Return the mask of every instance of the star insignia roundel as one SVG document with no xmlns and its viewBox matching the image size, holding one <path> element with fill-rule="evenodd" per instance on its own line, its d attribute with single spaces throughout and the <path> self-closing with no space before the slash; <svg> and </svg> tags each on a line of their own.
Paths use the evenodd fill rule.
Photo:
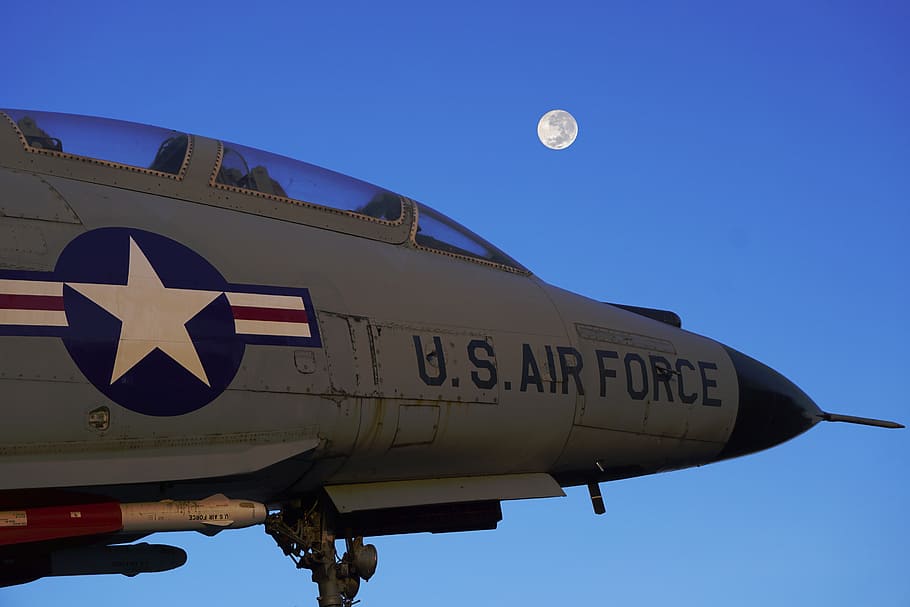
<svg viewBox="0 0 910 607">
<path fill-rule="evenodd" d="M 128 409 L 148 415 L 165 416 L 181 415 L 201 408 L 221 395 L 238 373 L 246 343 L 311 347 L 321 345 L 311 301 L 307 289 L 228 284 L 219 271 L 195 251 L 167 237 L 133 228 L 102 228 L 79 235 L 62 251 L 53 273 L 0 271 L 0 335 L 44 335 L 61 337 L 72 359 L 87 379 L 108 398 Z"/>
</svg>

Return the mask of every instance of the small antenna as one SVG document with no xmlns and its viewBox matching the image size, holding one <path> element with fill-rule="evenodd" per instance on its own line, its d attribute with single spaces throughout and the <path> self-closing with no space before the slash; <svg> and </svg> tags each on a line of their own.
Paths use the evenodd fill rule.
<svg viewBox="0 0 910 607">
<path fill-rule="evenodd" d="M 900 429 L 906 427 L 896 422 L 855 416 L 838 414 L 825 412 L 821 412 L 819 416 L 822 420 L 832 422 L 842 422 L 863 425 L 894 429 Z"/>
</svg>

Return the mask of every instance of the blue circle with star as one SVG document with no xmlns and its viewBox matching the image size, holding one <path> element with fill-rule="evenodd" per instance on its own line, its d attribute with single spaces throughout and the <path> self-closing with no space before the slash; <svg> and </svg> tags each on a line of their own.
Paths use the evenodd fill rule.
<svg viewBox="0 0 910 607">
<path fill-rule="evenodd" d="M 69 243 L 59 257 L 55 273 L 64 284 L 64 307 L 68 325 L 63 341 L 74 362 L 89 381 L 112 401 L 132 411 L 151 416 L 178 416 L 200 409 L 222 394 L 235 376 L 240 366 L 245 345 L 236 335 L 232 310 L 225 293 L 227 282 L 213 265 L 185 245 L 155 233 L 129 228 L 101 228 L 82 234 Z M 94 301 L 90 295 L 110 285 L 129 286 L 132 255 L 138 249 L 165 289 L 212 292 L 217 294 L 184 324 L 191 345 L 182 344 L 184 355 L 174 357 L 156 346 L 138 360 L 131 360 L 115 374 L 115 364 L 121 346 L 122 320 L 105 308 L 102 301 Z M 160 301 L 133 301 L 130 305 L 142 308 L 135 314 L 151 325 L 139 327 L 154 343 L 156 316 L 169 323 Z M 193 359 L 194 349 L 204 374 L 202 378 L 188 368 L 186 358 Z M 179 298 L 182 292 L 172 291 L 167 296 Z"/>
</svg>

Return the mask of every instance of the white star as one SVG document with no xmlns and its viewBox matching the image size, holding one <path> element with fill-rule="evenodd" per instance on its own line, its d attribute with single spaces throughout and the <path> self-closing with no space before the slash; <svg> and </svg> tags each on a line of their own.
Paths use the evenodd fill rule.
<svg viewBox="0 0 910 607">
<path fill-rule="evenodd" d="M 111 385 L 137 365 L 157 348 L 167 355 L 210 388 L 210 384 L 195 346 L 185 326 L 194 317 L 219 296 L 222 292 L 166 288 L 145 255 L 131 236 L 127 285 L 66 283 L 72 288 L 119 319 L 122 324 L 111 380 Z"/>
</svg>

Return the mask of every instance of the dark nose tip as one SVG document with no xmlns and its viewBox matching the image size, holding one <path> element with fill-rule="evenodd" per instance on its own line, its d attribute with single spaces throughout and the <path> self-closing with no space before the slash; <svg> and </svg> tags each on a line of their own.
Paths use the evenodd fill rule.
<svg viewBox="0 0 910 607">
<path fill-rule="evenodd" d="M 821 420 L 821 410 L 802 390 L 782 375 L 769 367 L 731 348 L 725 347 L 733 363 L 738 376 L 739 388 L 739 407 L 733 430 L 725 447 L 717 459 L 726 459 L 762 450 L 779 444 L 804 432 Z"/>
</svg>

